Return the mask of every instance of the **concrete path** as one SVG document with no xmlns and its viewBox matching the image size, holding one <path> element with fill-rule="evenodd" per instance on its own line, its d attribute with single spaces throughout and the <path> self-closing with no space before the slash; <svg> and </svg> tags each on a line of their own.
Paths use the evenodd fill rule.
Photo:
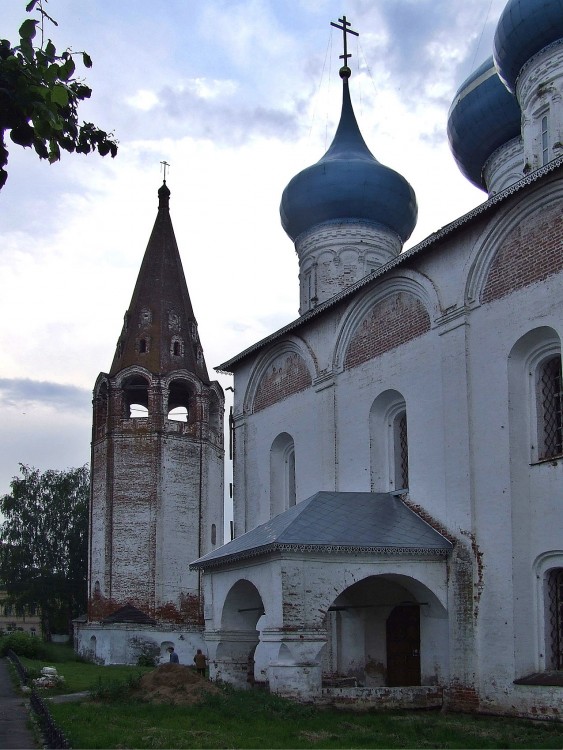
<svg viewBox="0 0 563 750">
<path fill-rule="evenodd" d="M 6 658 L 0 658 L 0 750 L 22 749 L 31 750 L 39 747 L 29 726 L 29 714 L 27 703 L 23 697 L 17 693 L 13 686 Z"/>
</svg>

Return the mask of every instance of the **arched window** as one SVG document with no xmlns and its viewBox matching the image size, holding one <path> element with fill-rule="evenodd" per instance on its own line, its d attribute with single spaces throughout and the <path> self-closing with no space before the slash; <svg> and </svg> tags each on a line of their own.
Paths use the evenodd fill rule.
<svg viewBox="0 0 563 750">
<path fill-rule="evenodd" d="M 388 390 L 379 395 L 373 403 L 370 413 L 371 477 L 371 486 L 373 491 L 384 492 L 406 490 L 409 485 L 409 470 L 407 412 L 404 398 L 398 391 Z"/>
<path fill-rule="evenodd" d="M 142 353 L 146 353 L 147 351 L 147 341 L 145 338 L 141 338 L 139 342 L 139 352 Z"/>
<path fill-rule="evenodd" d="M 546 665 L 548 669 L 557 670 L 563 670 L 563 568 L 555 568 L 547 571 L 545 582 L 546 628 Z"/>
<path fill-rule="evenodd" d="M 296 504 L 296 470 L 294 441 L 288 433 L 280 433 L 273 442 L 270 452 L 270 516 L 274 517 Z"/>
<path fill-rule="evenodd" d="M 512 348 L 508 359 L 510 432 L 510 459 L 513 466 L 524 466 L 563 455 L 562 435 L 563 429 L 562 404 L 561 343 L 557 333 L 552 327 L 539 327 L 528 332 L 517 341 Z M 519 493 L 523 488 L 522 479 L 515 484 L 514 491 Z"/>
<path fill-rule="evenodd" d="M 408 475 L 408 443 L 407 420 L 406 409 L 402 409 L 394 418 L 391 428 L 393 432 L 392 438 L 394 443 L 394 471 L 395 479 L 394 481 L 396 490 L 403 489 L 407 489 L 409 484 Z"/>
<path fill-rule="evenodd" d="M 563 451 L 563 404 L 561 356 L 558 354 L 541 362 L 537 369 L 536 391 L 538 424 L 538 456 L 541 460 L 561 455 Z"/>
</svg>

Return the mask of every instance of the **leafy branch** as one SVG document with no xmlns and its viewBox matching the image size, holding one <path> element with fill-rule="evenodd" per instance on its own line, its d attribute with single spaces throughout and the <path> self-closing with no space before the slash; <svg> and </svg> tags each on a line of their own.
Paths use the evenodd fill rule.
<svg viewBox="0 0 563 750">
<path fill-rule="evenodd" d="M 31 0 L 26 7 L 27 13 L 36 10 L 40 15 L 39 19 L 25 19 L 19 30 L 19 45 L 13 47 L 7 39 L 0 39 L 0 190 L 4 185 L 8 176 L 6 169 L 9 154 L 4 134 L 9 130 L 11 142 L 24 147 L 33 147 L 39 157 L 53 163 L 60 159 L 61 150 L 86 154 L 97 150 L 100 155 L 117 155 L 118 144 L 112 133 L 107 133 L 91 123 L 78 124 L 78 104 L 91 96 L 92 90 L 75 76 L 76 66 L 74 58 L 79 56 L 86 68 L 92 67 L 92 60 L 86 52 L 74 53 L 69 47 L 59 55 L 51 39 L 44 40 L 44 22 L 57 23 L 44 9 L 44 0 Z M 35 47 L 34 42 L 38 29 L 41 33 L 41 46 Z"/>
</svg>

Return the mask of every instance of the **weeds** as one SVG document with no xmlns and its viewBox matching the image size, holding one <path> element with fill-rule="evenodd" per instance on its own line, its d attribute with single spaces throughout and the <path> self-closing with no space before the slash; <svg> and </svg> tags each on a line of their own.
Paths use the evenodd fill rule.
<svg viewBox="0 0 563 750">
<path fill-rule="evenodd" d="M 125 680 L 113 680 L 105 682 L 99 679 L 96 687 L 91 692 L 91 696 L 94 700 L 112 702 L 127 700 L 133 690 L 139 686 L 142 673 L 128 675 Z"/>
</svg>

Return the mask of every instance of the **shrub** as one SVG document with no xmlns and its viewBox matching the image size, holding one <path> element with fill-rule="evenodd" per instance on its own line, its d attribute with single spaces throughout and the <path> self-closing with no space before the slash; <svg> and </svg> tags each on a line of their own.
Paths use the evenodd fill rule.
<svg viewBox="0 0 563 750">
<path fill-rule="evenodd" d="M 152 639 L 142 636 L 134 636 L 130 639 L 129 643 L 131 650 L 136 653 L 138 666 L 153 667 L 157 664 L 160 654 L 160 649 L 158 644 Z"/>
<path fill-rule="evenodd" d="M 137 662 L 137 666 L 146 667 L 154 667 L 156 661 L 155 657 L 148 654 L 142 654 L 138 656 Z"/>
<path fill-rule="evenodd" d="M 7 650 L 11 649 L 19 656 L 27 657 L 33 659 L 40 658 L 43 652 L 43 642 L 38 638 L 30 635 L 24 632 L 15 631 L 0 638 L 0 655 L 5 657 Z"/>
</svg>

